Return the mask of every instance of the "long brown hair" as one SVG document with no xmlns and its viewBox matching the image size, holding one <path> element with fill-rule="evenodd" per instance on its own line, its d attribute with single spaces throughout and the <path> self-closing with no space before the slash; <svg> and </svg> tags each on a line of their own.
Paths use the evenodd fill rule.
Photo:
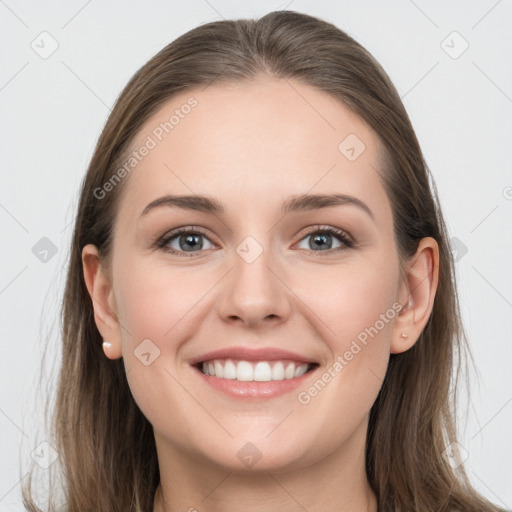
<svg viewBox="0 0 512 512">
<path fill-rule="evenodd" d="M 86 243 L 97 245 L 104 262 L 108 262 L 113 234 L 112 228 L 124 182 L 113 188 L 106 200 L 99 200 L 94 191 L 99 189 L 117 172 L 142 124 L 176 93 L 214 83 L 229 83 L 251 80 L 263 74 L 279 79 L 295 79 L 321 90 L 345 104 L 372 127 L 384 147 L 386 164 L 382 176 L 392 207 L 396 242 L 402 262 L 412 255 L 423 237 L 434 237 L 440 248 L 440 277 L 432 314 L 417 343 L 405 353 L 391 354 L 386 377 L 370 413 L 366 450 L 366 468 L 368 480 L 377 497 L 379 512 L 439 511 L 496 512 L 500 509 L 473 490 L 463 466 L 451 463 L 456 457 L 456 393 L 461 365 L 469 351 L 460 320 L 452 256 L 448 236 L 431 176 L 408 116 L 398 94 L 384 70 L 360 44 L 332 24 L 299 12 L 275 11 L 255 20 L 230 20 L 207 23 L 180 36 L 151 59 L 133 76 L 119 97 L 103 129 L 82 185 L 72 241 L 62 312 L 62 359 L 50 440 L 61 457 L 50 469 L 62 468 L 64 512 L 102 511 L 151 512 L 160 474 L 152 427 L 136 405 L 128 386 L 122 359 L 110 360 L 103 355 L 101 337 L 95 325 L 91 300 L 84 283 L 81 252 Z M 28 511 L 40 511 L 32 496 L 31 475 L 23 488 L 23 502 Z M 57 510 L 58 505 L 49 500 L 47 510 Z M 451 373 L 457 367 L 456 379 Z"/>
</svg>

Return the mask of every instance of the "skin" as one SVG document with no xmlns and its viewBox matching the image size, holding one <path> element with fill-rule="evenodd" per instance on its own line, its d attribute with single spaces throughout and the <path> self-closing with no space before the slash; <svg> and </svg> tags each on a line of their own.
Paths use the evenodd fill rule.
<svg viewBox="0 0 512 512">
<path fill-rule="evenodd" d="M 377 170 L 382 167 L 380 141 L 370 128 L 339 101 L 298 81 L 262 78 L 250 84 L 219 85 L 183 92 L 169 100 L 143 127 L 131 147 L 140 147 L 154 128 L 194 95 L 199 104 L 131 171 L 124 188 L 115 225 L 111 266 L 99 265 L 97 249 L 91 244 L 83 248 L 84 277 L 94 305 L 95 321 L 103 338 L 111 343 L 105 355 L 112 359 L 123 357 L 130 388 L 139 407 L 154 427 L 161 479 L 155 498 L 154 512 L 195 510 L 204 511 L 243 511 L 377 511 L 377 500 L 368 483 L 364 468 L 364 452 L 369 413 L 385 376 L 390 353 L 402 353 L 415 344 L 431 312 L 438 279 L 438 246 L 432 238 L 424 238 L 402 274 L 394 239 L 391 207 Z M 298 391 L 306 390 L 369 327 L 398 302 L 404 308 L 378 332 L 308 404 L 299 403 L 296 391 L 269 400 L 245 401 L 225 396 L 206 385 L 191 367 L 188 360 L 211 350 L 235 346 L 276 347 L 309 356 L 321 366 Z M 374 218 L 357 206 L 347 204 L 282 215 L 280 205 L 292 194 L 336 193 L 357 197 L 371 209 Z M 160 207 L 141 217 L 141 213 L 151 201 L 166 194 L 204 195 L 224 203 L 225 214 L 215 215 L 173 207 Z M 153 243 L 176 227 L 193 225 L 204 229 L 208 235 L 191 256 L 166 253 Z M 315 249 L 314 238 L 318 224 L 345 230 L 357 243 L 336 253 Z M 356 134 L 367 148 L 352 162 L 337 149 L 348 134 Z M 159 348 L 161 354 L 147 367 L 133 353 L 145 338 Z M 250 264 L 235 251 L 248 235 L 261 245 L 262 253 Z M 257 447 L 262 457 L 249 468 L 236 455 L 248 441 Z M 344 245 L 333 236 L 333 249 Z M 181 250 L 178 236 L 170 245 Z"/>
</svg>

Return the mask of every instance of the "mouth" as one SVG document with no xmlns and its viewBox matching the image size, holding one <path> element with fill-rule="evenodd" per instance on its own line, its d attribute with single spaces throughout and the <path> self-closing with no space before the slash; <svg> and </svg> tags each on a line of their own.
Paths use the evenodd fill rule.
<svg viewBox="0 0 512 512">
<path fill-rule="evenodd" d="M 307 363 L 290 359 L 250 361 L 241 359 L 227 358 L 222 359 L 212 359 L 199 362 L 193 365 L 196 369 L 206 376 L 227 380 L 242 382 L 268 382 L 290 380 L 296 379 L 316 369 L 319 365 L 313 362 Z"/>
<path fill-rule="evenodd" d="M 258 400 L 266 400 L 291 393 L 301 386 L 306 386 L 306 380 L 309 380 L 320 364 L 309 356 L 274 347 L 262 347 L 257 349 L 244 346 L 231 346 L 197 356 L 188 361 L 196 374 L 207 388 L 222 395 L 237 399 Z"/>
</svg>

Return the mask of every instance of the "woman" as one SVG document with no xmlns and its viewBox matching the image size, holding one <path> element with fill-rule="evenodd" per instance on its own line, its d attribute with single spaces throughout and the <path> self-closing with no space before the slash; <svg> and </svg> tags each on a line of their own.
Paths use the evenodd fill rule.
<svg viewBox="0 0 512 512">
<path fill-rule="evenodd" d="M 448 236 L 421 150 L 399 96 L 382 68 L 357 42 L 331 24 L 297 12 L 272 12 L 259 20 L 211 22 L 186 33 L 162 50 L 135 74 L 119 98 L 100 137 L 81 190 L 63 308 L 63 357 L 55 417 L 55 444 L 63 460 L 66 511 L 110 510 L 147 512 L 261 510 L 356 511 L 499 511 L 472 488 L 463 469 L 464 448 L 457 444 L 451 375 L 455 357 L 464 347 Z M 27 510 L 39 510 L 30 499 L 30 480 L 23 494 Z"/>
</svg>

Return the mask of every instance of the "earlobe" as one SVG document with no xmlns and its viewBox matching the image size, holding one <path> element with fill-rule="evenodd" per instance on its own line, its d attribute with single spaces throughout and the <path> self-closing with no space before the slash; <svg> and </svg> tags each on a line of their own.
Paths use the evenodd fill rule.
<svg viewBox="0 0 512 512">
<path fill-rule="evenodd" d="M 404 276 L 399 291 L 400 302 L 403 306 L 394 324 L 391 342 L 391 353 L 401 353 L 407 351 L 415 344 L 424 328 L 431 314 L 438 283 L 439 267 L 439 250 L 437 242 L 431 236 L 421 239 L 415 254 L 406 267 Z"/>
<path fill-rule="evenodd" d="M 117 359 L 121 357 L 122 353 L 120 349 L 120 345 L 118 344 L 117 343 L 115 347 L 111 342 L 105 341 L 103 341 L 102 346 L 104 352 L 106 357 L 110 359 Z"/>
<path fill-rule="evenodd" d="M 101 335 L 108 344 L 103 343 L 103 349 L 107 357 L 111 359 L 116 359 L 122 356 L 121 343 L 120 328 L 116 313 L 112 307 L 112 284 L 110 278 L 100 264 L 98 250 L 95 245 L 89 244 L 82 249 L 82 260 L 85 283 L 91 299 L 94 312 L 94 317 L 96 325 Z"/>
</svg>

